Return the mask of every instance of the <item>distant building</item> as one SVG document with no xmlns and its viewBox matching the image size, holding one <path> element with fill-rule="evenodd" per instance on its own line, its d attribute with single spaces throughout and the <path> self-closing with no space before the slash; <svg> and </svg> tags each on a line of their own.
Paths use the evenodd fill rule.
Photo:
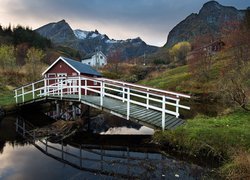
<svg viewBox="0 0 250 180">
<path fill-rule="evenodd" d="M 187 56 L 187 60 L 189 60 L 195 57 L 195 55 L 199 54 L 203 54 L 206 53 L 204 54 L 211 56 L 209 55 L 213 55 L 222 50 L 222 49 L 225 45 L 225 43 L 221 40 L 216 40 L 218 41 L 214 41 L 201 47 L 197 48 L 190 52 L 189 52 Z"/>
<path fill-rule="evenodd" d="M 107 57 L 100 51 L 98 51 L 93 53 L 86 55 L 88 56 L 85 56 L 83 60 L 81 60 L 82 63 L 98 68 L 106 65 L 107 63 Z"/>
</svg>

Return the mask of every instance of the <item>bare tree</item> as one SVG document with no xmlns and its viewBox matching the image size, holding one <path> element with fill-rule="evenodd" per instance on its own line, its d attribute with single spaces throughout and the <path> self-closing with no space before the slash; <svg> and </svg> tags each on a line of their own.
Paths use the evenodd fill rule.
<svg viewBox="0 0 250 180">
<path fill-rule="evenodd" d="M 111 71 L 115 72 L 113 73 L 118 73 L 118 70 L 121 59 L 121 50 L 116 50 L 112 52 L 111 52 L 108 57 L 108 63 L 111 68 Z"/>
</svg>

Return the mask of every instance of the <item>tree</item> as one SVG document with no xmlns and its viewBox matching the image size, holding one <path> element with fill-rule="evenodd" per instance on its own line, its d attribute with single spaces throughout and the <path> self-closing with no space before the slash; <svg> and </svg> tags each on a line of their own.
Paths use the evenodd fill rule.
<svg viewBox="0 0 250 180">
<path fill-rule="evenodd" d="M 188 53 L 191 49 L 191 46 L 189 42 L 180 42 L 176 44 L 171 48 L 170 53 L 172 56 L 175 62 L 182 65 L 186 64 L 186 58 Z"/>
<path fill-rule="evenodd" d="M 197 81 L 202 82 L 207 82 L 210 78 L 210 72 L 212 65 L 212 55 L 208 53 L 204 50 L 201 48 L 202 49 L 198 49 L 192 52 L 191 56 L 188 61 L 189 68 L 192 75 Z"/>
<path fill-rule="evenodd" d="M 192 43 L 192 48 L 193 50 L 189 53 L 188 60 L 188 64 L 190 71 L 192 75 L 197 81 L 202 82 L 207 82 L 210 78 L 210 72 L 212 65 L 212 53 L 207 50 L 208 46 L 214 39 L 212 35 L 208 34 L 205 35 L 197 36 Z"/>
<path fill-rule="evenodd" d="M 108 59 L 108 63 L 111 68 L 111 71 L 115 72 L 113 73 L 118 73 L 118 69 L 121 58 L 121 50 L 114 50 L 114 51 L 110 53 L 107 59 Z"/>
<path fill-rule="evenodd" d="M 1 67 L 2 71 L 6 71 L 13 70 L 16 65 L 15 49 L 14 46 L 2 45 L 0 47 L 0 69 Z"/>
<path fill-rule="evenodd" d="M 234 28 L 226 38 L 227 46 L 227 51 L 230 52 L 230 56 L 221 71 L 221 75 L 218 82 L 218 87 L 220 95 L 225 99 L 235 103 L 244 109 L 250 111 L 250 110 L 247 106 L 249 102 L 249 95 L 248 93 L 250 88 L 247 82 L 249 81 L 250 73 L 250 25 L 249 27 L 250 15 L 249 10 L 248 10 L 244 19 L 241 25 L 238 25 L 238 28 Z"/>
<path fill-rule="evenodd" d="M 43 51 L 39 49 L 32 47 L 27 52 L 26 65 L 27 77 L 28 81 L 33 81 L 39 79 L 41 75 L 43 69 L 44 63 L 43 65 L 42 60 L 45 55 Z"/>
<path fill-rule="evenodd" d="M 226 102 L 227 102 L 231 104 L 233 102 L 237 104 L 244 109 L 250 111 L 247 107 L 249 100 L 248 94 L 249 88 L 247 85 L 247 81 L 249 80 L 250 74 L 250 62 L 244 63 L 240 65 L 237 62 L 233 64 L 231 59 L 231 64 L 227 65 L 228 66 L 224 68 L 218 81 L 218 85 L 219 95 L 223 97 L 225 103 Z"/>
</svg>

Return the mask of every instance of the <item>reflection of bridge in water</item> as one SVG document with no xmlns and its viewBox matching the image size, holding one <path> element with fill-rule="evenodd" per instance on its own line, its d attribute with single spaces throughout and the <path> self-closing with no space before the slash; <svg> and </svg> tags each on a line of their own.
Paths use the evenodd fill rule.
<svg viewBox="0 0 250 180">
<path fill-rule="evenodd" d="M 163 155 L 157 151 L 149 147 L 143 147 L 135 146 L 137 147 L 112 146 L 94 145 L 70 143 L 66 145 L 65 141 L 58 141 L 61 143 L 54 143 L 50 137 L 41 138 L 37 138 L 34 130 L 34 126 L 21 118 L 17 118 L 16 123 L 16 131 L 39 150 L 48 156 L 62 163 L 70 166 L 81 171 L 73 177 L 76 178 L 84 178 L 89 175 L 93 177 L 103 178 L 136 179 L 173 179 L 177 177 L 184 179 L 201 179 L 204 172 L 204 170 L 197 166 L 180 161 L 174 159 Z"/>
<path fill-rule="evenodd" d="M 50 137 L 42 138 L 43 139 L 36 138 L 35 131 L 31 131 L 34 127 L 28 122 L 21 119 L 17 118 L 16 124 L 16 128 L 17 132 L 30 142 L 39 150 L 48 156 L 59 161 L 63 163 L 71 166 L 78 169 L 101 175 L 107 176 L 111 176 L 123 178 L 133 178 L 148 177 L 152 176 L 152 170 L 159 178 L 161 177 L 163 168 L 159 162 L 166 158 L 161 154 L 157 152 L 147 151 L 147 149 L 141 148 L 133 148 L 118 146 L 89 145 L 87 144 L 76 144 L 74 143 L 66 144 L 62 141 L 59 143 L 53 143 L 50 141 Z"/>
</svg>

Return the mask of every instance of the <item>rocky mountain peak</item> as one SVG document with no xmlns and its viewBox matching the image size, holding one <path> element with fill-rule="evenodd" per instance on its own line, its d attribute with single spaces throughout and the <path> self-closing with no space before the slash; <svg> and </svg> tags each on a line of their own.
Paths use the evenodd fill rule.
<svg viewBox="0 0 250 180">
<path fill-rule="evenodd" d="M 213 10 L 218 9 L 216 10 L 223 8 L 223 6 L 216 1 L 209 1 L 205 3 L 202 7 L 200 11 L 200 12 L 206 10 Z"/>
<path fill-rule="evenodd" d="M 79 29 L 73 30 L 70 26 L 65 20 L 63 20 L 54 23 L 50 23 L 39 28 L 36 31 L 40 34 L 50 39 L 55 45 L 69 47 L 79 51 L 83 54 L 88 54 L 94 52 L 97 48 L 107 55 L 112 52 L 116 51 L 118 49 L 122 51 L 122 59 L 128 59 L 140 56 L 144 54 L 144 53 L 149 54 L 154 52 L 159 49 L 156 47 L 147 45 L 142 39 L 138 37 L 134 39 L 120 40 L 110 39 L 106 34 L 102 34 L 97 30 L 91 31 L 87 31 Z"/>
<path fill-rule="evenodd" d="M 36 31 L 43 36 L 50 39 L 55 43 L 57 44 L 70 39 L 75 38 L 74 32 L 73 31 L 69 25 L 65 20 L 62 20 L 57 22 L 51 23 L 50 23 L 39 28 L 34 31 Z"/>
<path fill-rule="evenodd" d="M 170 47 L 179 42 L 183 41 L 187 41 L 191 42 L 195 37 L 207 34 L 209 34 L 213 35 L 215 39 L 221 37 L 222 33 L 222 28 L 226 23 L 231 22 L 239 22 L 243 19 L 245 12 L 246 11 L 241 10 L 237 10 L 236 8 L 228 6 L 224 6 L 215 1 L 209 1 L 203 5 L 198 14 L 194 13 L 193 13 L 174 27 L 169 33 L 168 37 L 167 42 L 164 46 Z"/>
</svg>

